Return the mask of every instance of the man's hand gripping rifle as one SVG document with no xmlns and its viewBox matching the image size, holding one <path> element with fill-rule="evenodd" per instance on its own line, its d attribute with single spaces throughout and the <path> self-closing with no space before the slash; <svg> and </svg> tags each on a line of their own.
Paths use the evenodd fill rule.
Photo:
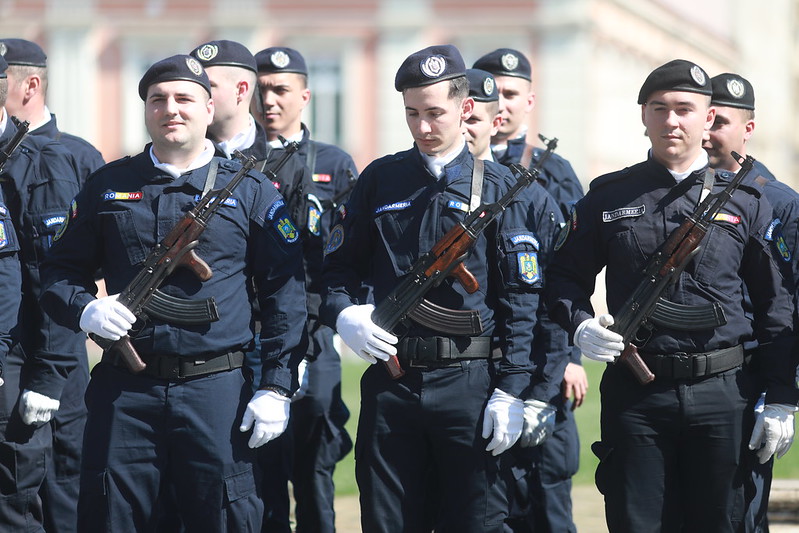
<svg viewBox="0 0 799 533">
<path fill-rule="evenodd" d="M 196 301 L 171 297 L 158 290 L 163 281 L 179 266 L 190 269 L 202 282 L 212 278 L 212 271 L 208 264 L 197 255 L 194 249 L 198 244 L 200 236 L 206 228 L 209 221 L 243 180 L 256 163 L 255 157 L 246 157 L 238 151 L 233 155 L 242 162 L 242 167 L 223 188 L 209 191 L 201 198 L 196 206 L 186 213 L 165 238 L 152 249 L 139 272 L 119 295 L 118 300 L 141 320 L 149 316 L 170 317 L 173 322 L 188 324 L 206 323 L 219 319 L 214 298 Z M 114 342 L 91 334 L 92 339 L 104 349 L 121 358 L 131 372 L 138 373 L 144 370 L 146 365 L 133 346 L 130 337 L 125 336 Z M 180 320 L 180 313 L 168 310 L 177 305 L 180 311 L 194 317 Z M 287 150 L 277 167 L 279 169 L 293 152 Z M 199 304 L 200 309 L 193 309 L 193 304 Z"/>
<path fill-rule="evenodd" d="M 673 284 L 690 261 L 701 250 L 701 244 L 712 222 L 751 169 L 755 160 L 750 156 L 744 158 L 735 152 L 731 153 L 742 167 L 723 191 L 715 194 L 708 194 L 697 207 L 668 238 L 659 251 L 652 256 L 643 272 L 643 279 L 619 311 L 614 314 L 614 324 L 608 328 L 621 335 L 626 346 L 617 361 L 627 366 L 641 385 L 649 383 L 656 378 L 638 353 L 638 348 L 647 341 L 657 319 L 657 312 L 665 306 L 677 306 L 660 298 L 666 289 Z"/>
<path fill-rule="evenodd" d="M 478 335 L 483 332 L 479 312 L 472 310 L 451 310 L 427 301 L 424 297 L 429 290 L 439 285 L 446 277 L 451 276 L 459 280 L 468 293 L 474 293 L 479 287 L 478 282 L 462 263 L 479 236 L 525 188 L 537 179 L 544 164 L 556 147 L 557 138 L 549 140 L 538 135 L 548 147 L 531 170 L 516 164 L 511 165 L 511 170 L 519 176 L 516 183 L 496 202 L 481 205 L 461 222 L 446 233 L 431 250 L 417 259 L 411 271 L 387 297 L 377 305 L 371 316 L 373 322 L 387 331 L 394 333 L 397 326 L 408 319 L 436 330 L 452 335 Z M 404 374 L 397 357 L 392 355 L 384 364 L 392 378 L 397 379 Z"/>
</svg>

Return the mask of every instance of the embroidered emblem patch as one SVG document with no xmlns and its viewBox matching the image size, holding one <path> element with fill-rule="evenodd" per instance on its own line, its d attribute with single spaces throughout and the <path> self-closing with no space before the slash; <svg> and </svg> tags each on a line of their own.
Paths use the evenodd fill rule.
<svg viewBox="0 0 799 533">
<path fill-rule="evenodd" d="M 602 221 L 606 223 L 609 222 L 624 218 L 631 218 L 640 216 L 645 213 L 645 205 L 634 207 L 627 207 L 618 209 L 611 211 L 603 211 L 602 216 Z"/>
<path fill-rule="evenodd" d="M 70 218 L 74 219 L 77 216 L 78 212 L 78 207 L 75 199 L 74 198 L 70 206 Z"/>
<path fill-rule="evenodd" d="M 330 174 L 313 174 L 312 179 L 315 182 L 327 183 L 331 182 L 332 178 Z"/>
<path fill-rule="evenodd" d="M 402 202 L 398 202 L 382 206 L 375 209 L 375 214 L 379 214 L 383 212 L 390 211 L 397 211 L 405 209 L 411 205 L 411 201 L 406 201 Z"/>
<path fill-rule="evenodd" d="M 8 244 L 8 238 L 6 232 L 5 225 L 5 221 L 0 221 L 0 248 L 4 248 L 9 245 Z"/>
<path fill-rule="evenodd" d="M 447 203 L 447 208 L 458 210 L 464 212 L 469 212 L 469 205 L 460 201 L 452 200 Z"/>
<path fill-rule="evenodd" d="M 519 269 L 520 280 L 528 284 L 532 284 L 540 280 L 541 275 L 537 258 L 537 253 L 533 252 L 521 252 L 517 254 L 517 258 Z"/>
<path fill-rule="evenodd" d="M 137 201 L 141 200 L 143 196 L 142 192 L 138 191 L 136 192 L 107 192 L 103 194 L 103 201 Z"/>
<path fill-rule="evenodd" d="M 286 204 L 282 198 L 276 201 L 270 208 L 267 213 L 267 220 L 273 220 L 276 214 L 277 210 Z"/>
<path fill-rule="evenodd" d="M 442 75 L 446 68 L 446 59 L 442 56 L 438 55 L 428 57 L 420 63 L 420 70 L 427 78 L 436 78 Z"/>
<path fill-rule="evenodd" d="M 342 221 L 343 220 L 345 219 L 347 215 L 347 211 L 346 206 L 345 204 L 342 204 L 337 210 L 338 215 Z"/>
<path fill-rule="evenodd" d="M 288 217 L 282 217 L 274 224 L 277 230 L 287 243 L 292 243 L 297 241 L 299 237 L 299 233 L 292 222 Z"/>
<path fill-rule="evenodd" d="M 341 224 L 337 224 L 332 230 L 324 251 L 325 256 L 326 255 L 335 251 L 343 244 L 344 236 L 343 226 Z"/>
<path fill-rule="evenodd" d="M 314 235 L 318 236 L 320 233 L 320 217 L 321 215 L 318 209 L 314 206 L 310 206 L 308 213 L 308 228 L 310 232 Z"/>
<path fill-rule="evenodd" d="M 511 236 L 511 242 L 515 245 L 522 243 L 529 243 L 538 251 L 540 247 L 539 241 L 531 234 L 520 234 Z"/>
</svg>

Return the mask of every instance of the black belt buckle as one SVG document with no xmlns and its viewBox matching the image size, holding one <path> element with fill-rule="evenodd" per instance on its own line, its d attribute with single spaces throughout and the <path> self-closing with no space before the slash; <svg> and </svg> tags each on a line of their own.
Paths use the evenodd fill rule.
<svg viewBox="0 0 799 533">
<path fill-rule="evenodd" d="M 694 357 L 691 355 L 684 352 L 677 352 L 671 358 L 672 378 L 677 379 L 690 379 L 694 377 L 693 365 Z"/>
</svg>

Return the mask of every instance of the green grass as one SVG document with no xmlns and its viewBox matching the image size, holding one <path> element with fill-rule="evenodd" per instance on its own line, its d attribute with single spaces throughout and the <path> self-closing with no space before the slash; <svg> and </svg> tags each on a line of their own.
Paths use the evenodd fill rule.
<svg viewBox="0 0 799 533">
<path fill-rule="evenodd" d="M 600 416 L 599 383 L 605 364 L 584 360 L 584 364 L 589 380 L 589 390 L 584 404 L 575 412 L 581 444 L 580 457 L 580 468 L 573 480 L 576 485 L 593 483 L 597 460 L 590 450 L 590 444 L 599 439 L 600 432 L 599 423 Z M 359 396 L 359 385 L 360 377 L 367 364 L 358 360 L 343 358 L 342 393 L 344 400 L 351 412 L 351 417 L 347 425 L 347 429 L 354 441 L 360 403 Z M 354 477 L 354 460 L 352 451 L 337 466 L 334 478 L 336 484 L 337 494 L 348 495 L 358 493 Z M 785 456 L 775 462 L 774 478 L 799 478 L 799 437 L 797 441 Z"/>
</svg>

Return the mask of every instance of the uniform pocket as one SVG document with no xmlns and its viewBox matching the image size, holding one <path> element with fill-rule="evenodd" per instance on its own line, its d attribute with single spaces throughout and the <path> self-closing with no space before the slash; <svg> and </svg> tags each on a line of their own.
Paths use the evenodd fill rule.
<svg viewBox="0 0 799 533">
<path fill-rule="evenodd" d="M 241 472 L 227 476 L 224 480 L 225 490 L 228 504 L 251 495 L 255 492 L 255 480 L 252 468 L 248 468 Z"/>
<path fill-rule="evenodd" d="M 103 236 L 106 255 L 112 257 L 127 256 L 131 265 L 136 265 L 143 262 L 146 258 L 148 250 L 146 250 L 139 237 L 134 218 L 133 213 L 129 211 L 113 211 L 111 212 L 100 213 L 100 225 Z"/>
</svg>

